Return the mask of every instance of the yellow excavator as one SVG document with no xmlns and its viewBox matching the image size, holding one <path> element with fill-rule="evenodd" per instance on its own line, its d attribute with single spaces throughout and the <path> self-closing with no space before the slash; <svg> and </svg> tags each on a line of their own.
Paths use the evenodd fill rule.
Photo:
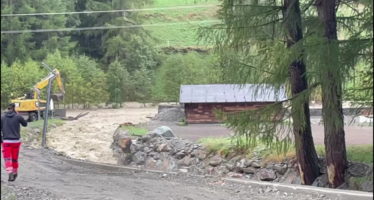
<svg viewBox="0 0 374 200">
<path fill-rule="evenodd" d="M 46 63 L 42 63 L 45 68 L 49 71 L 49 74 L 39 82 L 35 84 L 31 91 L 29 93 L 22 97 L 11 100 L 11 102 L 15 104 L 16 110 L 19 114 L 28 116 L 28 121 L 34 121 L 39 119 L 43 114 L 46 108 L 47 100 L 40 100 L 40 94 L 42 89 L 53 83 L 53 80 L 56 80 L 61 93 L 56 93 L 51 95 L 50 106 L 49 106 L 53 111 L 53 99 L 57 101 L 61 101 L 65 93 L 60 73 L 57 69 L 51 69 Z"/>
</svg>

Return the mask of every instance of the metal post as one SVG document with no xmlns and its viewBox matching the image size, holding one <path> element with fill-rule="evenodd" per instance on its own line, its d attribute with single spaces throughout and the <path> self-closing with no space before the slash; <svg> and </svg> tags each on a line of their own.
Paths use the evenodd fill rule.
<svg viewBox="0 0 374 200">
<path fill-rule="evenodd" d="M 41 95 L 37 94 L 38 95 L 37 99 L 37 103 L 38 103 L 37 107 L 38 111 L 37 109 L 37 113 L 38 117 L 37 115 L 37 120 L 40 120 L 41 117 L 40 112 L 40 96 Z"/>
<path fill-rule="evenodd" d="M 48 116 L 50 104 L 51 92 L 51 90 L 53 78 L 49 80 L 47 92 L 47 102 L 45 110 L 44 119 L 43 131 L 42 140 L 42 147 L 46 147 L 46 135 L 48 123 Z"/>
</svg>

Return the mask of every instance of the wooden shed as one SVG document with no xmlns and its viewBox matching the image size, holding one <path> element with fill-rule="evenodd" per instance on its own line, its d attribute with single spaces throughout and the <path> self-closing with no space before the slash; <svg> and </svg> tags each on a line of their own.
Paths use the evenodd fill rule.
<svg viewBox="0 0 374 200">
<path fill-rule="evenodd" d="M 253 109 L 269 104 L 286 99 L 286 95 L 284 89 L 276 90 L 272 87 L 264 84 L 260 85 L 252 84 L 239 85 L 233 84 L 211 84 L 207 85 L 182 85 L 180 88 L 180 102 L 184 107 L 186 119 L 187 123 L 217 123 L 221 122 L 215 117 L 215 109 L 227 112 L 234 112 Z"/>
</svg>

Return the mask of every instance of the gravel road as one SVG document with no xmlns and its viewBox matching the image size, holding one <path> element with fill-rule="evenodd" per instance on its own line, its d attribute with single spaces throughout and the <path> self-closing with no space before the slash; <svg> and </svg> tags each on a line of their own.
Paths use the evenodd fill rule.
<svg viewBox="0 0 374 200">
<path fill-rule="evenodd" d="M 278 199 L 301 200 L 323 200 L 331 198 L 316 194 L 300 194 L 286 193 L 269 188 L 252 187 L 245 185 L 226 183 L 217 178 L 213 178 L 193 177 L 186 174 L 168 175 L 164 174 L 130 170 L 111 170 L 104 168 L 94 166 L 80 165 L 75 162 L 70 162 L 55 154 L 49 150 L 33 149 L 28 147 L 24 147 L 20 156 L 20 169 L 19 176 L 15 182 L 8 183 L 3 165 L 1 173 L 1 182 L 2 192 L 1 199 L 8 200 L 12 199 L 27 200 L 65 199 L 118 200 L 201 200 L 271 200 Z"/>
</svg>

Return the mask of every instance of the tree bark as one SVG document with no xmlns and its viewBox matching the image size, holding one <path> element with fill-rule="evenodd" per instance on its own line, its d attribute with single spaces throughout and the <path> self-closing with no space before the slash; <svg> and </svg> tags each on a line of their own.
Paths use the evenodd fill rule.
<svg viewBox="0 0 374 200">
<path fill-rule="evenodd" d="M 325 56 L 323 61 L 325 66 L 321 70 L 321 80 L 323 115 L 325 138 L 326 163 L 327 167 L 328 180 L 330 187 L 336 188 L 337 187 L 344 183 L 344 176 L 347 165 L 344 125 L 344 118 L 342 110 L 342 82 L 339 67 L 337 37 L 337 27 L 336 16 L 337 0 L 317 0 L 316 5 L 319 19 L 323 27 L 323 37 L 327 40 L 327 44 L 321 50 Z"/>
<path fill-rule="evenodd" d="M 293 131 L 295 139 L 296 153 L 302 183 L 310 186 L 320 174 L 318 162 L 318 157 L 315 148 L 312 135 L 310 120 L 309 101 L 308 103 L 309 98 L 306 98 L 302 101 L 292 100 L 292 107 Z M 290 48 L 292 47 L 303 38 L 299 0 L 284 0 L 284 5 L 283 16 L 285 20 L 284 24 L 287 31 L 287 47 Z M 289 72 L 292 96 L 296 96 L 308 89 L 308 85 L 306 75 L 306 69 L 305 64 L 302 58 L 304 52 L 300 52 L 300 59 L 293 62 L 289 67 Z"/>
</svg>

